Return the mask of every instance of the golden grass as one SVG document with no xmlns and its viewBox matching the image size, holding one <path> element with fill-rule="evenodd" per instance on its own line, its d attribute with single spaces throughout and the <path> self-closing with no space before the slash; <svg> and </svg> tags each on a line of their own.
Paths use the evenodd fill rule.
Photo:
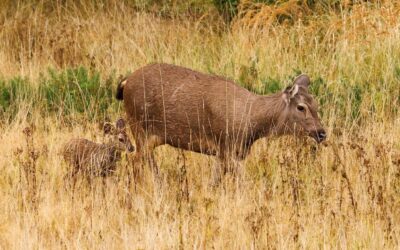
<svg viewBox="0 0 400 250">
<path fill-rule="evenodd" d="M 157 182 L 146 165 L 139 181 L 133 170 L 131 156 L 125 157 L 119 165 L 116 175 L 107 179 L 105 185 L 96 177 L 91 186 L 82 180 L 74 193 L 69 186 L 68 168 L 58 153 L 61 145 L 72 137 L 84 137 L 98 141 L 103 140 L 98 125 L 77 118 L 73 126 L 64 124 L 56 114 L 44 115 L 28 102 L 21 108 L 12 123 L 1 122 L 0 151 L 0 248 L 9 249 L 44 248 L 52 249 L 65 248 L 143 249 L 200 248 L 236 249 L 261 248 L 365 248 L 369 249 L 398 248 L 400 233 L 400 120 L 398 113 L 399 103 L 400 31 L 399 8 L 393 5 L 377 8 L 361 5 L 349 12 L 333 13 L 311 21 L 279 25 L 272 23 L 263 28 L 245 25 L 236 20 L 232 29 L 225 28 L 212 17 L 189 20 L 162 18 L 150 13 L 138 12 L 123 3 L 110 1 L 105 9 L 86 5 L 84 11 L 58 4 L 59 11 L 47 11 L 43 8 L 29 8 L 29 4 L 23 4 L 13 12 L 3 15 L 0 22 L 0 77 L 10 78 L 16 75 L 27 76 L 36 86 L 38 77 L 50 67 L 59 69 L 81 65 L 108 75 L 114 72 L 124 74 L 150 62 L 160 61 L 182 65 L 206 72 L 211 72 L 239 79 L 245 68 L 255 67 L 249 86 L 258 89 L 269 76 L 287 84 L 297 70 L 307 72 L 314 80 L 320 77 L 324 81 L 319 90 L 319 100 L 325 98 L 330 102 L 322 104 L 323 118 L 330 139 L 327 146 L 317 145 L 311 140 L 298 140 L 291 137 L 258 141 L 246 162 L 236 164 L 240 176 L 236 179 L 227 176 L 215 190 L 209 185 L 211 168 L 216 164 L 215 159 L 188 152 L 182 153 L 165 145 L 156 151 L 163 178 Z M 358 119 L 352 119 L 353 91 L 356 86 L 362 90 Z M 114 118 L 124 113 L 120 111 L 109 115 Z M 26 133 L 25 127 L 31 127 L 31 133 Z"/>
</svg>

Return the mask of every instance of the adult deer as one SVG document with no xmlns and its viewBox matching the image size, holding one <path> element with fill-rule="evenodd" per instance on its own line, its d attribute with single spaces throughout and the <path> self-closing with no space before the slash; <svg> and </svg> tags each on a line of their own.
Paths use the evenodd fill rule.
<svg viewBox="0 0 400 250">
<path fill-rule="evenodd" d="M 166 144 L 183 149 L 210 155 L 215 155 L 224 161 L 230 153 L 241 159 L 247 155 L 251 146 L 257 139 L 271 135 L 281 135 L 288 134 L 312 136 L 318 143 L 325 139 L 326 135 L 317 113 L 318 105 L 308 91 L 309 77 L 305 75 L 298 76 L 294 81 L 292 86 L 279 93 L 265 96 L 255 94 L 223 77 L 205 74 L 182 67 L 168 64 L 151 64 L 137 70 L 119 83 L 117 91 L 117 99 L 123 100 L 127 114 L 128 121 L 136 140 L 137 157 L 141 157 L 146 149 L 152 152 L 155 147 Z"/>
</svg>

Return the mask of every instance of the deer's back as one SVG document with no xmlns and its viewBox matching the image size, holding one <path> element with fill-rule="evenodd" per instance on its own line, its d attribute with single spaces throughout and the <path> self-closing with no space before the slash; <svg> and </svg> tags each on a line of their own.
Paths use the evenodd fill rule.
<svg viewBox="0 0 400 250">
<path fill-rule="evenodd" d="M 241 133 L 250 119 L 247 115 L 256 96 L 247 90 L 237 85 L 231 80 L 221 77 L 202 73 L 178 66 L 165 64 L 152 64 L 144 67 L 136 71 L 128 78 L 124 88 L 123 97 L 127 113 L 130 120 L 166 140 L 165 142 L 178 147 L 191 141 L 202 140 L 217 140 L 228 131 L 232 134 Z"/>
</svg>

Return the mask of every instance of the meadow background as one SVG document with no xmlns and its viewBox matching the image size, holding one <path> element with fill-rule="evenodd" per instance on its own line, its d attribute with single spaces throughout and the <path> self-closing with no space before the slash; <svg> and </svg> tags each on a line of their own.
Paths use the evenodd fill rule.
<svg viewBox="0 0 400 250">
<path fill-rule="evenodd" d="M 2 0 L 0 7 L 0 249 L 71 249 L 75 248 L 98 249 L 286 249 L 290 248 L 399 249 L 400 235 L 400 2 L 384 0 L 359 1 L 355 0 L 191 0 L 187 1 L 169 0 L 54 0 Z M 147 166 L 133 166 L 131 155 L 123 157 L 115 175 L 103 181 L 96 177 L 91 184 L 81 180 L 78 189 L 72 193 L 68 176 L 70 169 L 59 154 L 62 144 L 74 137 L 84 137 L 99 142 L 105 141 L 101 128 L 103 122 L 124 115 L 124 108 L 114 97 L 118 77 L 152 62 L 172 63 L 204 72 L 226 76 L 256 93 L 266 94 L 282 90 L 299 73 L 308 73 L 313 81 L 311 90 L 320 104 L 320 114 L 328 133 L 328 143 L 318 146 L 310 139 L 302 140 L 288 137 L 257 141 L 247 161 L 236 163 L 241 173 L 237 179 L 228 177 L 216 188 L 209 186 L 211 169 L 216 162 L 214 158 L 163 146 L 157 149 L 157 161 L 161 168 L 162 180 L 156 180 Z"/>
</svg>

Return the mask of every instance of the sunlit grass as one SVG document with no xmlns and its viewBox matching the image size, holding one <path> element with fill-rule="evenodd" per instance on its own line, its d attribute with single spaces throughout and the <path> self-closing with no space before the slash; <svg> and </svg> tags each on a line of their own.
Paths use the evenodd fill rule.
<svg viewBox="0 0 400 250">
<path fill-rule="evenodd" d="M 28 2 L 10 12 L 0 23 L 0 168 L 0 247 L 5 249 L 16 248 L 123 248 L 134 249 L 209 248 L 230 249 L 267 248 L 398 248 L 400 233 L 400 119 L 399 115 L 400 93 L 400 23 L 398 6 L 384 1 L 381 6 L 364 3 L 340 12 L 328 12 L 321 16 L 310 15 L 301 22 L 263 22 L 262 15 L 232 20 L 231 26 L 227 26 L 212 13 L 200 17 L 182 18 L 172 15 L 158 15 L 153 12 L 111 1 L 103 7 L 93 6 L 82 1 L 81 9 L 56 5 L 55 11 L 46 7 L 29 8 Z M 211 168 L 217 164 L 215 158 L 162 146 L 156 150 L 157 161 L 161 168 L 161 179 L 157 180 L 148 166 L 133 166 L 132 155 L 122 157 L 116 174 L 105 181 L 95 177 L 91 185 L 82 178 L 73 192 L 68 174 L 70 169 L 59 154 L 62 144 L 74 137 L 84 137 L 101 143 L 104 139 L 101 123 L 124 115 L 124 108 L 113 97 L 118 77 L 152 62 L 165 62 L 185 66 L 199 71 L 227 76 L 254 92 L 267 95 L 285 88 L 298 73 L 308 73 L 314 82 L 310 88 L 320 104 L 321 117 L 328 133 L 328 144 L 316 145 L 311 139 L 301 140 L 290 137 L 262 139 L 255 144 L 246 162 L 235 163 L 239 177 L 227 176 L 217 188 L 210 186 Z M 253 25 L 258 21 L 265 25 Z"/>
</svg>

